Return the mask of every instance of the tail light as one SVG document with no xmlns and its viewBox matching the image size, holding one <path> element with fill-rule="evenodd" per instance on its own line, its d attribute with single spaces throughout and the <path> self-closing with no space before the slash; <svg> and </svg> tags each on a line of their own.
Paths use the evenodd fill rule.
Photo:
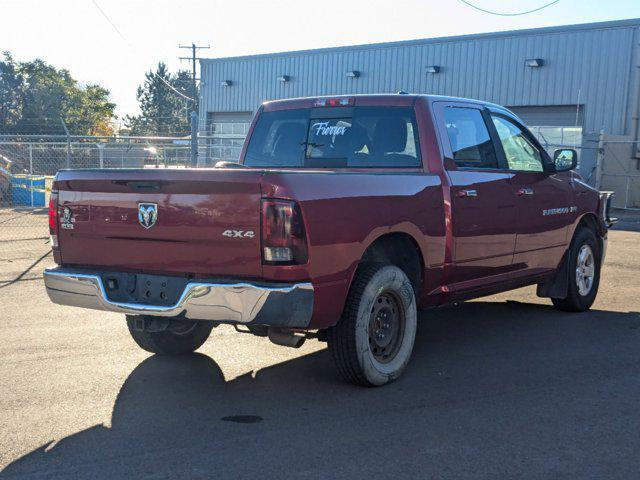
<svg viewBox="0 0 640 480">
<path fill-rule="evenodd" d="M 269 264 L 302 264 L 307 262 L 307 244 L 303 220 L 299 206 L 293 201 L 269 199 L 263 199 L 262 204 L 262 250 L 263 262 Z"/>
<path fill-rule="evenodd" d="M 49 231 L 51 240 L 51 244 L 54 248 L 58 247 L 58 192 L 51 192 L 48 211 L 49 213 Z"/>
</svg>

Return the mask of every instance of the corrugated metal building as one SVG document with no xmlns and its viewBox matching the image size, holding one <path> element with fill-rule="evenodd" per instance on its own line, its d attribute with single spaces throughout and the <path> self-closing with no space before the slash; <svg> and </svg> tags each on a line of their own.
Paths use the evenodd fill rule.
<svg viewBox="0 0 640 480">
<path fill-rule="evenodd" d="M 387 43 L 227 58 L 201 60 L 201 133 L 216 136 L 208 150 L 209 161 L 237 158 L 240 144 L 252 115 L 264 100 L 293 97 L 357 93 L 407 92 L 439 94 L 483 99 L 510 107 L 528 123 L 544 143 L 587 146 L 601 129 L 608 134 L 637 139 L 640 85 L 638 75 L 640 60 L 639 35 L 640 19 Z M 593 170 L 596 155 L 583 148 L 580 168 L 587 174 Z"/>
</svg>

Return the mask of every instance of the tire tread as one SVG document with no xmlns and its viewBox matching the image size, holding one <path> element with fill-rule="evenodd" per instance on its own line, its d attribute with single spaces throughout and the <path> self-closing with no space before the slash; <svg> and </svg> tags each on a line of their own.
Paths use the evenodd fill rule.
<svg viewBox="0 0 640 480">
<path fill-rule="evenodd" d="M 378 271 L 387 264 L 371 263 L 360 265 L 350 289 L 342 316 L 336 325 L 328 329 L 327 336 L 329 347 L 332 353 L 333 359 L 339 373 L 348 382 L 363 386 L 374 386 L 366 377 L 360 366 L 356 349 L 356 325 L 360 301 L 367 286 Z"/>
</svg>

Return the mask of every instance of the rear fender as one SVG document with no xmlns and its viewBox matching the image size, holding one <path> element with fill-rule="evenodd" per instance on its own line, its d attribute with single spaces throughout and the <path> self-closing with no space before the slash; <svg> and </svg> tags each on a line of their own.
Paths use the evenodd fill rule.
<svg viewBox="0 0 640 480">
<path fill-rule="evenodd" d="M 350 288 L 363 257 L 365 253 L 374 242 L 386 235 L 399 233 L 407 235 L 417 247 L 421 262 L 422 285 L 421 291 L 417 293 L 417 304 L 421 305 L 428 278 L 429 283 L 440 281 L 435 274 L 432 279 L 426 266 L 426 238 L 416 225 L 410 222 L 405 222 L 389 227 L 374 228 L 359 245 L 358 249 L 351 258 L 351 263 L 344 273 L 343 279 L 322 283 L 314 284 L 315 289 L 315 305 L 311 328 L 325 328 L 335 325 L 339 319 L 345 306 Z M 439 272 L 442 268 L 434 268 Z"/>
<path fill-rule="evenodd" d="M 372 231 L 362 243 L 362 247 L 357 258 L 354 262 L 349 270 L 349 288 L 353 281 L 359 265 L 368 249 L 378 240 L 386 235 L 395 234 L 404 234 L 408 236 L 417 248 L 419 254 L 421 266 L 421 277 L 424 280 L 425 270 L 426 246 L 423 242 L 417 241 L 425 236 L 416 225 L 410 222 L 405 222 L 388 228 L 377 228 Z M 424 291 L 424 282 L 423 280 L 422 285 Z M 416 292 L 420 297 L 421 292 Z"/>
</svg>

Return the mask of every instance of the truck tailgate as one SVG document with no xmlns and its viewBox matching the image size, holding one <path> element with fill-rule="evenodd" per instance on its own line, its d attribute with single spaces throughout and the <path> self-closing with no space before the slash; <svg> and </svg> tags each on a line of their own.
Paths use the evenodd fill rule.
<svg viewBox="0 0 640 480">
<path fill-rule="evenodd" d="M 58 175 L 59 246 L 63 265 L 100 267 L 105 270 L 142 271 L 151 273 L 205 276 L 234 276 L 259 277 L 261 272 L 260 231 L 260 171 L 216 170 L 103 170 L 61 171 Z M 65 223 L 65 213 L 71 217 Z"/>
</svg>

